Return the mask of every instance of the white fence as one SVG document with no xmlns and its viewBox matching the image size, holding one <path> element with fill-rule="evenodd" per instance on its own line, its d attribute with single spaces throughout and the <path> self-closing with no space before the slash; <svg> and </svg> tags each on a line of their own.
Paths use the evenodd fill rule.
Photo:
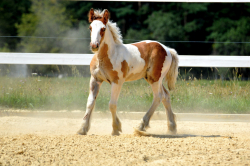
<svg viewBox="0 0 250 166">
<path fill-rule="evenodd" d="M 26 64 L 49 65 L 89 65 L 91 60 L 93 56 L 93 54 L 64 54 L 42 53 L 0 53 L 0 64 Z M 250 56 L 201 56 L 179 55 L 179 59 L 180 61 L 179 66 L 182 67 L 250 67 Z"/>
</svg>

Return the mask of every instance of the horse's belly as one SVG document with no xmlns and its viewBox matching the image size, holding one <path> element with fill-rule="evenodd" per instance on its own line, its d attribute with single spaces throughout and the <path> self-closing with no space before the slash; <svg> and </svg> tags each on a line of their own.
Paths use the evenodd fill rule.
<svg viewBox="0 0 250 166">
<path fill-rule="evenodd" d="M 145 77 L 146 69 L 145 64 L 143 64 L 143 68 L 139 67 L 140 63 L 138 66 L 132 68 L 131 66 L 129 69 L 129 71 L 127 77 L 126 76 L 125 81 L 132 81 L 137 80 L 141 78 Z"/>
<path fill-rule="evenodd" d="M 128 76 L 125 80 L 126 82 L 129 81 L 134 81 L 140 79 L 144 77 L 144 74 L 140 73 L 136 73 L 138 74 L 132 74 Z"/>
</svg>

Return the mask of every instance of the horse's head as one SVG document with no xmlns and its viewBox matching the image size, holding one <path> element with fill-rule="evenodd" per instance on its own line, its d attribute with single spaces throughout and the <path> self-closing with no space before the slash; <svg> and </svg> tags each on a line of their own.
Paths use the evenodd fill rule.
<svg viewBox="0 0 250 166">
<path fill-rule="evenodd" d="M 89 28 L 91 32 L 91 39 L 90 46 L 92 51 L 94 52 L 98 51 L 98 49 L 101 43 L 103 38 L 104 38 L 106 27 L 106 25 L 109 19 L 109 15 L 110 15 L 108 10 L 106 9 L 101 13 L 94 11 L 93 7 L 89 12 L 88 16 L 89 18 L 89 22 L 91 23 L 89 27 Z"/>
</svg>

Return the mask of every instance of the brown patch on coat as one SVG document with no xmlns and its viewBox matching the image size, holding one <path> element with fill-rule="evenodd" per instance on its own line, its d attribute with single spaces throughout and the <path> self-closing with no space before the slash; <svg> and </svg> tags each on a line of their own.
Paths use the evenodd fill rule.
<svg viewBox="0 0 250 166">
<path fill-rule="evenodd" d="M 121 61 L 122 68 L 121 66 L 121 70 L 123 73 L 123 77 L 124 79 L 127 75 L 129 67 L 128 68 L 128 64 L 125 59 L 122 63 Z"/>
<path fill-rule="evenodd" d="M 118 76 L 118 72 L 113 70 L 113 66 L 108 56 L 108 46 L 105 42 L 101 48 L 100 46 L 98 53 L 97 52 L 97 57 L 99 61 L 99 66 L 104 73 L 107 80 L 111 81 L 109 82 L 113 82 L 117 84 L 118 84 L 119 77 Z"/>
<path fill-rule="evenodd" d="M 160 79 L 164 61 L 165 61 L 165 56 L 167 56 L 166 50 L 158 43 L 156 42 L 152 42 L 148 43 L 144 42 L 139 42 L 141 43 L 137 43 L 131 44 L 136 46 L 141 54 L 141 58 L 142 58 L 145 60 L 146 64 L 143 70 L 143 71 L 146 70 L 144 78 L 150 83 L 152 83 L 156 82 Z"/>
<path fill-rule="evenodd" d="M 165 60 L 166 55 L 167 57 L 167 53 L 166 51 L 159 43 L 155 42 L 151 43 L 149 43 L 152 49 L 151 56 L 150 60 L 151 59 L 152 59 L 150 65 L 152 65 L 152 69 L 150 74 L 151 78 L 151 81 L 156 82 L 158 81 L 161 76 L 161 72 L 163 67 L 163 64 Z"/>
<path fill-rule="evenodd" d="M 106 28 L 102 28 L 100 32 L 101 38 L 100 43 L 100 47 L 104 39 L 105 33 Z"/>
<path fill-rule="evenodd" d="M 93 72 L 97 67 L 98 61 L 97 56 L 95 53 L 90 63 L 90 71 L 93 76 L 92 72 L 93 74 Z"/>
<path fill-rule="evenodd" d="M 106 28 L 101 28 L 100 33 L 100 37 L 101 35 L 102 39 L 105 33 Z"/>
</svg>

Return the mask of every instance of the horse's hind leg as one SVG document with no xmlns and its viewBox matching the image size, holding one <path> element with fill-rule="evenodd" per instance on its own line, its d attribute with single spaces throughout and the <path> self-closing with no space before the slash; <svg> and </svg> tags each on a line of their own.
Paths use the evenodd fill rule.
<svg viewBox="0 0 250 166">
<path fill-rule="evenodd" d="M 100 87 L 102 83 L 102 82 L 97 81 L 95 78 L 91 76 L 90 83 L 90 90 L 87 102 L 87 107 L 83 120 L 83 122 L 80 129 L 79 129 L 77 133 L 81 135 L 86 135 L 90 128 L 90 121 L 91 115 L 95 105 L 96 98 L 98 94 Z"/>
<path fill-rule="evenodd" d="M 149 127 L 149 123 L 150 119 L 152 116 L 154 112 L 159 105 L 162 100 L 162 83 L 158 81 L 159 82 L 155 82 L 151 84 L 150 84 L 152 88 L 154 97 L 153 98 L 153 102 L 150 108 L 144 116 L 141 122 L 138 127 L 138 128 L 140 131 L 144 131 Z"/>
<path fill-rule="evenodd" d="M 121 125 L 121 123 L 118 117 L 117 116 L 116 112 L 117 108 L 117 103 L 119 96 L 121 90 L 122 84 L 120 84 L 112 83 L 111 92 L 111 98 L 109 104 L 109 108 L 111 112 L 112 116 L 112 126 L 113 128 L 112 135 L 117 135 L 121 134 L 118 132 L 122 132 Z"/>
<path fill-rule="evenodd" d="M 170 99 L 170 95 L 167 89 L 162 85 L 163 93 L 163 97 L 162 102 L 166 110 L 166 112 L 168 120 L 168 127 L 169 131 L 170 131 L 175 134 L 177 131 L 176 127 L 177 129 L 177 127 L 175 119 L 175 116 L 173 112 L 172 112 Z"/>
</svg>

